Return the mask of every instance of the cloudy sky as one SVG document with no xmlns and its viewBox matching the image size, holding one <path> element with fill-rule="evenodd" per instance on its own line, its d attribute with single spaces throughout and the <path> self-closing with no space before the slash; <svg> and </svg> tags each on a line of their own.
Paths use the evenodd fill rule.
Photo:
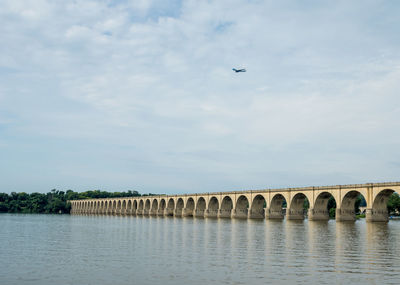
<svg viewBox="0 0 400 285">
<path fill-rule="evenodd" d="M 118 191 L 134 189 L 144 193 L 185 193 L 281 187 L 359 183 L 400 180 L 400 1 L 290 1 L 220 0 L 216 1 L 112 0 L 1 0 L 0 9 L 0 192 L 46 192 L 52 189 L 84 191 L 91 189 Z M 248 69 L 246 73 L 233 73 L 232 67 Z"/>
</svg>

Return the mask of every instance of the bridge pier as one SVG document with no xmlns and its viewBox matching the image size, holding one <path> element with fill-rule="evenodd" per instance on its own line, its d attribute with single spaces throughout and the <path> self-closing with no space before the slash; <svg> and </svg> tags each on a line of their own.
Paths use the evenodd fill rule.
<svg viewBox="0 0 400 285">
<path fill-rule="evenodd" d="M 282 210 L 274 210 L 270 208 L 266 208 L 266 212 L 265 217 L 267 219 L 282 219 L 284 218 L 284 214 L 283 214 Z"/>
<path fill-rule="evenodd" d="M 233 209 L 232 217 L 235 218 L 244 219 L 248 218 L 248 210 L 246 209 L 235 209 L 234 211 Z"/>
<path fill-rule="evenodd" d="M 195 211 L 194 209 L 194 217 L 199 217 L 204 218 L 205 216 L 205 210 L 196 209 Z"/>
<path fill-rule="evenodd" d="M 264 219 L 266 216 L 266 214 L 264 209 L 258 210 L 254 210 L 250 209 L 249 212 L 248 217 L 252 219 Z"/>
<path fill-rule="evenodd" d="M 329 220 L 329 212 L 326 210 L 319 210 L 311 209 L 311 207 L 308 211 L 308 219 L 311 221 L 325 221 Z"/>
<path fill-rule="evenodd" d="M 388 222 L 389 220 L 389 215 L 387 210 L 385 209 L 373 210 L 375 209 L 366 209 L 366 221 L 369 222 Z"/>
<path fill-rule="evenodd" d="M 177 217 L 182 217 L 183 215 L 183 209 L 175 209 L 174 212 L 174 216 Z"/>
<path fill-rule="evenodd" d="M 204 217 L 209 218 L 218 218 L 218 210 L 210 210 L 208 209 L 204 211 Z"/>
<path fill-rule="evenodd" d="M 166 208 L 166 210 L 164 212 L 164 216 L 174 216 L 174 209 L 170 208 Z"/>
<path fill-rule="evenodd" d="M 355 211 L 351 209 L 345 209 L 337 208 L 336 211 L 336 220 L 337 222 L 348 221 L 354 221 L 356 220 Z"/>
<path fill-rule="evenodd" d="M 218 212 L 218 217 L 221 218 L 231 218 L 232 212 L 232 210 L 231 209 L 227 210 L 223 209 L 220 209 Z"/>
<path fill-rule="evenodd" d="M 286 218 L 289 220 L 304 220 L 304 213 L 303 209 L 299 210 L 289 210 L 286 215 Z"/>
<path fill-rule="evenodd" d="M 185 217 L 193 217 L 194 215 L 194 211 L 195 210 L 186 208 L 184 209 L 183 210 L 182 216 Z"/>
</svg>

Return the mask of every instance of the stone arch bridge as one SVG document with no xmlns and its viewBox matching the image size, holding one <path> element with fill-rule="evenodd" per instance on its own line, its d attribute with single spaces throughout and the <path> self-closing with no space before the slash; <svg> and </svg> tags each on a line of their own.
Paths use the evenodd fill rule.
<svg viewBox="0 0 400 285">
<path fill-rule="evenodd" d="M 389 183 L 376 183 L 296 188 L 272 189 L 192 194 L 148 196 L 120 198 L 109 198 L 78 200 L 71 200 L 71 214 L 95 214 L 118 215 L 149 215 L 185 217 L 183 216 L 201 217 L 228 218 L 283 219 L 285 215 L 287 219 L 301 220 L 308 216 L 309 220 L 329 220 L 328 201 L 332 196 L 336 203 L 336 221 L 352 221 L 356 220 L 355 205 L 357 198 L 361 193 L 367 202 L 366 211 L 366 220 L 374 222 L 388 222 L 387 201 L 394 191 L 400 194 L 400 182 L 393 182 Z M 304 200 L 308 200 L 309 206 L 308 213 L 303 209 Z"/>
</svg>

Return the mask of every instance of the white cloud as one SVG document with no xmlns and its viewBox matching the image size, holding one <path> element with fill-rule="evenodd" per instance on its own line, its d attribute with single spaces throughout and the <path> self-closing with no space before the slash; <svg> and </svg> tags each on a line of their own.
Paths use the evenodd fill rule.
<svg viewBox="0 0 400 285">
<path fill-rule="evenodd" d="M 54 173 L 49 165 L 56 163 L 56 159 L 40 162 L 45 170 L 60 180 L 65 187 L 102 183 L 116 190 L 130 184 L 143 186 L 143 191 L 160 192 L 201 191 L 272 186 L 358 182 L 377 180 L 396 180 L 393 161 L 397 161 L 400 154 L 397 146 L 400 141 L 398 116 L 400 105 L 398 97 L 400 69 L 399 42 L 394 28 L 399 20 L 394 16 L 400 7 L 381 7 L 377 16 L 375 1 L 323 3 L 309 7 L 277 2 L 269 3 L 253 1 L 184 1 L 181 6 L 167 5 L 162 1 L 91 1 L 57 2 L 43 1 L 5 1 L 0 4 L 0 40 L 7 44 L 0 47 L 0 110 L 4 122 L 14 116 L 6 129 L 1 130 L 8 146 L 18 139 L 42 152 L 64 159 Z M 234 74 L 231 67 L 246 67 L 248 73 Z M 35 164 L 31 157 L 19 157 L 21 164 Z M 35 187 L 50 187 L 44 177 Z M 17 146 L 7 152 L 11 155 L 21 151 Z M 5 187 L 15 182 L 1 181 Z M 14 187 L 24 187 L 22 182 Z M 101 173 L 99 181 L 93 181 Z"/>
<path fill-rule="evenodd" d="M 82 40 L 83 39 L 87 38 L 90 34 L 90 29 L 87 27 L 76 25 L 75 25 L 71 27 L 66 31 L 65 36 L 68 38 L 77 38 Z"/>
</svg>

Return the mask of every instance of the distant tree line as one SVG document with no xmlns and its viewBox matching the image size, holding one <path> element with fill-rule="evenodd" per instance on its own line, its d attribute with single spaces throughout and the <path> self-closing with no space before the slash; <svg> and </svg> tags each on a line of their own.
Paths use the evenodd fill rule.
<svg viewBox="0 0 400 285">
<path fill-rule="evenodd" d="M 123 192 L 110 192 L 97 190 L 93 190 L 79 193 L 72 190 L 62 191 L 54 189 L 45 194 L 43 193 L 34 193 L 28 194 L 24 192 L 17 193 L 13 192 L 10 194 L 4 193 L 0 193 L 0 212 L 7 213 L 46 213 L 50 214 L 55 213 L 70 213 L 71 205 L 66 201 L 71 200 L 76 200 L 96 198 L 132 197 L 141 196 L 139 192 L 130 190 Z M 149 196 L 153 194 L 145 194 Z"/>
</svg>

